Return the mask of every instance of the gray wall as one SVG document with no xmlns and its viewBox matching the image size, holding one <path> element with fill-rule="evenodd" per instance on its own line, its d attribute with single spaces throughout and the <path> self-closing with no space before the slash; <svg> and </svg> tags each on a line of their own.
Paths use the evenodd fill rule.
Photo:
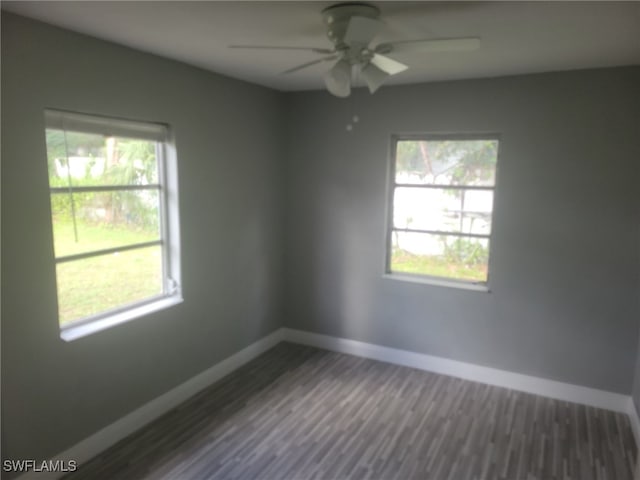
<svg viewBox="0 0 640 480">
<path fill-rule="evenodd" d="M 41 24 L 2 12 L 2 386 L 3 458 L 46 458 L 61 451 L 281 326 L 282 316 L 282 202 L 283 96 L 276 92 L 212 74 L 191 67 Z M 44 136 L 43 110 L 47 107 L 169 123 L 174 129 L 179 160 L 184 304 L 67 344 L 59 338 Z"/>
<path fill-rule="evenodd" d="M 350 101 L 334 99 L 324 92 L 289 94 L 288 214 L 287 219 L 287 326 L 628 394 L 631 390 L 638 338 L 638 273 L 640 149 L 640 68 L 611 69 L 383 88 L 373 96 L 361 91 Z M 501 134 L 490 274 L 491 294 L 383 279 L 385 250 L 385 212 L 390 135 L 417 132 L 488 132 Z M 344 129 L 354 112 L 361 120 L 350 134 Z"/>
</svg>

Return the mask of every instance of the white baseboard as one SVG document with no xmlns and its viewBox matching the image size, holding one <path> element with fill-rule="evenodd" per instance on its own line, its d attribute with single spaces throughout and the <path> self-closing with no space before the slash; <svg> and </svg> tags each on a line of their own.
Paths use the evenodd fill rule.
<svg viewBox="0 0 640 480">
<path fill-rule="evenodd" d="M 63 452 L 53 457 L 53 461 L 62 461 L 75 460 L 79 466 L 116 443 L 183 402 L 197 393 L 279 343 L 283 340 L 283 329 L 279 329 L 266 336 L 167 392 L 130 413 Z M 19 477 L 19 480 L 47 480 L 60 478 L 64 473 L 44 472 L 36 472 L 30 471 Z"/>
<path fill-rule="evenodd" d="M 353 340 L 285 328 L 284 339 L 291 342 L 303 344 L 343 353 L 359 356 L 433 372 L 525 392 L 629 414 L 630 396 L 512 372 L 434 356 L 376 345 Z"/>
</svg>

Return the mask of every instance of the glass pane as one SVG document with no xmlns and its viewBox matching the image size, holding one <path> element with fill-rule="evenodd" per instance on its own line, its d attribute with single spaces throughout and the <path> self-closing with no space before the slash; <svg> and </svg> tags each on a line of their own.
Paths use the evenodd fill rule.
<svg viewBox="0 0 640 480">
<path fill-rule="evenodd" d="M 473 281 L 486 282 L 488 273 L 489 239 L 483 239 L 445 235 L 439 235 L 393 231 L 392 240 L 391 271 Z"/>
<path fill-rule="evenodd" d="M 162 278 L 162 257 L 160 245 L 116 253 L 80 260 L 61 263 L 57 265 L 57 282 L 60 325 L 101 313 L 157 296 L 163 293 Z"/>
<path fill-rule="evenodd" d="M 493 186 L 495 182 L 495 173 L 497 158 L 498 140 L 435 140 L 415 141 L 404 140 L 397 142 L 396 151 L 396 183 L 408 184 L 453 185 L 482 186 Z"/>
<path fill-rule="evenodd" d="M 491 218 L 493 203 L 493 191 L 481 190 L 397 187 L 394 193 L 394 227 L 400 229 L 434 230 L 452 232 L 482 234 L 489 234 L 491 230 Z"/>
<path fill-rule="evenodd" d="M 66 193 L 51 194 L 53 230 L 54 234 L 55 256 L 59 257 L 144 242 L 152 241 L 160 239 L 159 216 L 159 192 L 155 190 L 140 190 L 136 191 L 120 191 L 77 193 L 70 195 Z"/>
<path fill-rule="evenodd" d="M 156 142 L 116 137 L 107 137 L 103 135 L 47 129 L 46 134 L 48 166 L 50 187 L 121 185 L 145 185 L 158 183 L 158 170 L 156 154 Z"/>
</svg>

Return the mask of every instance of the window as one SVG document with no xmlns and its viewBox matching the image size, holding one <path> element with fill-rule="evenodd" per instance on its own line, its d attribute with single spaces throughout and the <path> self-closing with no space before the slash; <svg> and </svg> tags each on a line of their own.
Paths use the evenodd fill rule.
<svg viewBox="0 0 640 480">
<path fill-rule="evenodd" d="M 476 286 L 486 290 L 488 284 L 490 243 L 498 147 L 497 138 L 475 137 L 401 137 L 394 139 L 390 216 L 388 232 L 387 272 L 405 278 L 445 284 Z"/>
<path fill-rule="evenodd" d="M 175 153 L 164 125 L 112 119 L 66 112 L 47 110 L 45 114 L 47 158 L 55 257 L 59 324 L 62 338 L 71 340 L 137 317 L 181 301 L 180 281 L 177 188 Z"/>
</svg>

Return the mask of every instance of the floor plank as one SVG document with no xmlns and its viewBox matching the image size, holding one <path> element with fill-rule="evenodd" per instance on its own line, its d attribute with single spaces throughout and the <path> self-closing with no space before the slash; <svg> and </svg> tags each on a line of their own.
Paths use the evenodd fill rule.
<svg viewBox="0 0 640 480">
<path fill-rule="evenodd" d="M 282 343 L 124 440 L 67 476 L 68 480 L 91 479 L 424 479 L 631 480 L 637 451 L 627 416 L 622 414 L 367 359 L 286 343 Z"/>
</svg>

